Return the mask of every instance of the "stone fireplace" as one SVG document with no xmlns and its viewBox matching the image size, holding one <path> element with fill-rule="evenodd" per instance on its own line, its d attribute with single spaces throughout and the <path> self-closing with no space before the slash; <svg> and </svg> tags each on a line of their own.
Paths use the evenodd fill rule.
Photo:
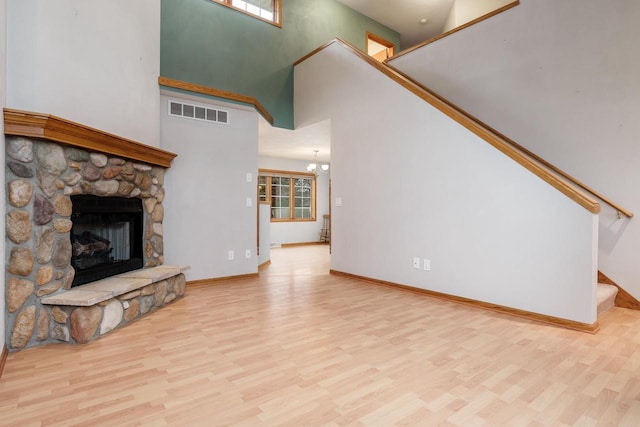
<svg viewBox="0 0 640 427">
<path fill-rule="evenodd" d="M 184 267 L 163 266 L 163 228 L 164 172 L 175 155 L 49 115 L 5 110 L 7 203 L 6 232 L 7 336 L 11 350 L 52 342 L 86 342 L 125 324 L 184 295 Z"/>
</svg>

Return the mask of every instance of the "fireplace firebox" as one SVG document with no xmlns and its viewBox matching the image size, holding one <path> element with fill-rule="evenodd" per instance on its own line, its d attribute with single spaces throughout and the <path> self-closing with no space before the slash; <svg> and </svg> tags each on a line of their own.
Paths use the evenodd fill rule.
<svg viewBox="0 0 640 427">
<path fill-rule="evenodd" d="M 91 195 L 72 195 L 71 199 L 72 203 L 72 227 L 70 235 L 72 250 L 71 264 L 75 271 L 75 275 L 72 286 L 80 285 L 143 267 L 143 252 L 142 248 L 143 234 L 143 215 L 142 200 L 138 198 L 108 197 L 102 197 Z"/>
</svg>

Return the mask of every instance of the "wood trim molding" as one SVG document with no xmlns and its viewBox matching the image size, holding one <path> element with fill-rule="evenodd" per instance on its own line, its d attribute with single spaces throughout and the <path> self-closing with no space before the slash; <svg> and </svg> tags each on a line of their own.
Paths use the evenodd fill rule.
<svg viewBox="0 0 640 427">
<path fill-rule="evenodd" d="M 388 65 L 380 63 L 367 55 L 352 45 L 340 39 L 334 39 L 313 51 L 294 63 L 296 66 L 334 43 L 341 45 L 411 92 L 454 120 L 542 179 L 575 202 L 592 213 L 600 213 L 600 204 L 594 198 L 587 194 L 575 184 L 567 181 L 563 176 L 551 170 L 542 163 L 524 152 L 517 146 L 512 145 L 503 136 L 470 115 L 460 108 L 419 84 L 407 76 Z"/>
<path fill-rule="evenodd" d="M 615 306 L 618 307 L 635 310 L 640 310 L 640 302 L 634 297 L 622 288 L 610 278 L 600 271 L 598 271 L 598 283 L 612 285 L 618 288 L 618 292 L 615 299 Z"/>
<path fill-rule="evenodd" d="M 282 249 L 283 248 L 298 247 L 305 246 L 322 245 L 326 245 L 329 243 L 327 242 L 314 241 L 310 242 L 306 242 L 288 243 L 283 243 L 280 245 Z"/>
<path fill-rule="evenodd" d="M 258 174 L 259 177 L 266 177 L 266 202 L 271 203 L 273 196 L 271 193 L 272 183 L 272 178 L 277 177 L 292 178 L 290 179 L 300 178 L 312 180 L 311 199 L 311 218 L 295 218 L 295 204 L 291 203 L 290 207 L 289 217 L 283 218 L 270 218 L 270 222 L 274 223 L 281 222 L 313 222 L 317 221 L 317 188 L 318 182 L 316 173 L 308 172 L 290 171 L 270 169 L 259 169 Z M 295 200 L 295 187 L 292 183 L 290 186 L 290 199 Z"/>
<path fill-rule="evenodd" d="M 4 108 L 4 132 L 8 135 L 20 136 L 43 139 L 90 150 L 118 156 L 168 168 L 176 154 L 102 131 L 68 120 L 52 115 Z"/>
<path fill-rule="evenodd" d="M 338 38 L 334 38 L 334 39 L 318 47 L 294 62 L 293 65 L 294 67 L 300 64 L 330 46 L 335 43 L 341 44 L 345 47 L 350 48 L 351 45 Z M 356 52 L 356 53 L 360 52 L 357 48 L 353 48 Z"/>
<path fill-rule="evenodd" d="M 260 277 L 258 273 L 248 273 L 250 274 L 245 274 L 232 276 L 204 279 L 189 281 L 188 280 L 186 284 L 189 286 L 197 286 L 211 284 L 215 284 L 220 282 L 251 278 L 256 278 Z"/>
<path fill-rule="evenodd" d="M 269 259 L 258 266 L 259 271 L 260 270 L 265 268 L 271 264 L 271 260 Z"/>
<path fill-rule="evenodd" d="M 308 178 L 317 178 L 317 176 L 312 172 L 293 171 L 270 169 L 265 169 L 261 168 L 257 171 L 259 176 L 288 176 Z"/>
<path fill-rule="evenodd" d="M 613 208 L 618 212 L 629 218 L 633 217 L 633 213 L 575 178 L 510 139 L 453 104 L 428 89 L 422 85 L 414 81 L 415 83 L 450 105 L 461 111 L 475 121 L 501 137 L 511 144 L 570 181 L 604 202 Z M 450 35 L 512 8 L 519 5 L 519 1 L 515 1 L 469 22 L 412 47 L 407 49 L 388 59 L 384 63 L 406 78 L 410 78 L 407 75 L 394 68 L 388 63 L 395 59 Z"/>
<path fill-rule="evenodd" d="M 366 33 L 366 37 L 365 41 L 368 43 L 369 40 L 373 40 L 375 42 L 388 48 L 396 49 L 395 48 L 395 44 L 374 33 L 367 31 Z"/>
<path fill-rule="evenodd" d="M 368 55 L 373 57 L 377 60 L 383 62 L 391 58 L 395 53 L 396 48 L 395 44 L 391 42 L 376 34 L 367 31 L 365 41 L 365 50 Z M 377 57 L 379 54 L 372 55 L 369 51 L 369 42 L 370 40 L 381 45 L 385 47 L 385 57 L 381 58 Z"/>
<path fill-rule="evenodd" d="M 1 379 L 8 356 L 8 352 L 6 344 L 3 344 L 2 348 L 0 352 L 0 379 Z"/>
<path fill-rule="evenodd" d="M 508 10 L 520 4 L 519 0 L 512 2 L 497 9 L 468 22 L 436 36 L 402 51 L 387 60 L 387 61 L 391 61 L 399 57 L 409 53 L 434 42 L 443 38 L 472 26 L 476 24 Z"/>
<path fill-rule="evenodd" d="M 450 106 L 480 126 L 485 128 L 507 143 L 531 158 L 540 163 L 555 173 L 604 202 L 613 208 L 618 212 L 630 218 L 634 215 L 633 213 L 598 192 L 544 159 L 488 125 L 466 111 L 437 94 L 426 87 L 390 65 L 386 64 L 390 68 L 422 89 L 438 99 L 442 102 Z"/>
<path fill-rule="evenodd" d="M 207 95 L 245 104 L 252 105 L 269 123 L 273 125 L 274 121 L 273 117 L 257 99 L 252 97 L 218 89 L 182 81 L 160 76 L 157 81 L 159 85 L 187 91 Z"/>
<path fill-rule="evenodd" d="M 330 274 L 358 280 L 374 284 L 416 293 L 477 308 L 517 317 L 532 321 L 572 330 L 594 334 L 599 330 L 598 320 L 592 324 L 588 324 L 527 311 L 510 307 L 495 304 L 438 292 L 371 278 L 352 274 L 334 270 L 330 270 Z"/>
</svg>

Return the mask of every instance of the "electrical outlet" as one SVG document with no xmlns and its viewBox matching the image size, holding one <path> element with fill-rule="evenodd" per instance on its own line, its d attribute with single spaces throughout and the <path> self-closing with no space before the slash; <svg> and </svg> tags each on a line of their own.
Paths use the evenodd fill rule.
<svg viewBox="0 0 640 427">
<path fill-rule="evenodd" d="M 246 249 L 245 253 L 245 257 L 246 259 L 250 259 L 251 257 L 251 251 L 250 249 Z"/>
<path fill-rule="evenodd" d="M 246 173 L 246 181 L 247 183 L 251 183 L 253 179 L 252 174 L 253 173 Z"/>
<path fill-rule="evenodd" d="M 414 257 L 413 260 L 413 268 L 415 269 L 419 269 L 420 267 L 420 259 L 418 257 Z"/>
<path fill-rule="evenodd" d="M 424 271 L 429 271 L 431 270 L 431 266 L 430 261 L 429 259 L 424 259 L 423 262 L 423 267 Z"/>
<path fill-rule="evenodd" d="M 246 200 L 246 207 L 251 207 L 253 206 L 253 202 L 251 197 L 247 197 Z"/>
<path fill-rule="evenodd" d="M 228 253 L 228 260 L 230 261 L 234 260 L 234 252 L 233 250 L 229 250 Z"/>
</svg>

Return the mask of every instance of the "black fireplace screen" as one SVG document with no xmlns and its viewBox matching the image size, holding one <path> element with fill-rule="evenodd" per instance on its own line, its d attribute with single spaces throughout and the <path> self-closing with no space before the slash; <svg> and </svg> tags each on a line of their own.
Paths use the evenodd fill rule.
<svg viewBox="0 0 640 427">
<path fill-rule="evenodd" d="M 73 207 L 72 218 L 73 224 L 70 235 L 72 250 L 71 264 L 75 270 L 75 275 L 72 287 L 143 267 L 142 246 L 143 223 L 142 202 L 140 198 L 101 197 L 89 195 L 76 195 L 71 197 Z"/>
</svg>

